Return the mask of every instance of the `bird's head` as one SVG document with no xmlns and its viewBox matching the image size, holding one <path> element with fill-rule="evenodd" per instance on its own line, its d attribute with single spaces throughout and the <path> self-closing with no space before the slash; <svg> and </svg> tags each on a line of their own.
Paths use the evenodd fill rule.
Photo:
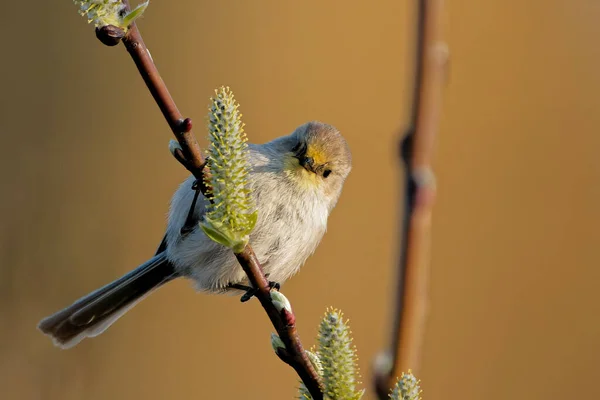
<svg viewBox="0 0 600 400">
<path fill-rule="evenodd" d="M 288 137 L 287 146 L 289 146 L 284 165 L 289 176 L 304 187 L 321 189 L 325 195 L 338 197 L 343 184 L 351 169 L 352 156 L 347 142 L 336 128 L 330 125 L 313 121 L 300 126 Z"/>
</svg>

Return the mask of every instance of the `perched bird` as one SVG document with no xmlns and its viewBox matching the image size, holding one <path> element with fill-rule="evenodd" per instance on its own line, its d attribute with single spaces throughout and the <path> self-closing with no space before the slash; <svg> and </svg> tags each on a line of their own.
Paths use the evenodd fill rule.
<svg viewBox="0 0 600 400">
<path fill-rule="evenodd" d="M 248 151 L 250 169 L 248 182 L 259 217 L 250 236 L 250 243 L 270 280 L 281 284 L 296 273 L 306 260 L 315 250 L 325 233 L 328 217 L 338 201 L 345 180 L 351 169 L 351 153 L 345 139 L 333 126 L 318 122 L 310 122 L 296 128 L 294 132 L 261 145 L 249 144 Z M 239 288 L 250 285 L 232 250 L 211 240 L 198 225 L 205 215 L 208 203 L 205 197 L 201 196 L 190 213 L 195 193 L 191 188 L 196 180 L 191 175 L 176 191 L 171 201 L 166 234 L 158 254 L 124 276 L 78 300 L 66 308 L 42 320 L 37 327 L 52 338 L 56 346 L 69 349 L 85 338 L 99 335 L 120 317 L 153 290 L 178 277 L 193 279 L 199 291 L 214 293 L 239 293 Z M 188 213 L 194 223 L 190 232 L 181 232 L 189 219 Z"/>
</svg>

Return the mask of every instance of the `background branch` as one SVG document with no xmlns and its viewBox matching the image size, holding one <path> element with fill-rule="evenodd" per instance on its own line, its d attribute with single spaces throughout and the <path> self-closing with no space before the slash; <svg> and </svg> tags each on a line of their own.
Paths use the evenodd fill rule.
<svg viewBox="0 0 600 400">
<path fill-rule="evenodd" d="M 122 41 L 131 56 L 147 86 L 181 147 L 181 152 L 175 152 L 174 157 L 192 173 L 201 184 L 201 189 L 204 194 L 207 190 L 203 183 L 208 180 L 209 171 L 204 167 L 205 161 L 198 143 L 192 131 L 192 121 L 188 118 L 183 118 L 158 71 L 135 23 L 133 23 L 129 28 Z M 313 399 L 318 400 L 323 398 L 319 377 L 302 346 L 296 327 L 294 314 L 285 308 L 278 310 L 273 303 L 269 283 L 265 276 L 260 263 L 249 244 L 242 252 L 236 255 L 241 266 L 247 275 L 252 286 L 257 289 L 256 296 L 268 315 L 280 338 L 286 346 L 285 351 L 278 351 L 277 355 L 285 362 L 294 368 L 310 393 Z M 125 0 L 122 2 L 130 9 L 129 1 Z M 99 39 L 104 43 L 100 35 Z"/>
<path fill-rule="evenodd" d="M 402 236 L 394 317 L 393 334 L 390 348 L 391 354 L 386 353 L 383 358 L 385 362 L 375 364 L 375 383 L 377 393 L 380 399 L 386 399 L 398 376 L 410 369 L 417 371 L 420 364 L 422 343 L 427 314 L 431 212 L 436 192 L 435 179 L 431 166 L 435 137 L 437 133 L 441 108 L 441 90 L 445 81 L 448 50 L 441 40 L 441 28 L 442 0 L 418 0 L 418 7 L 416 41 L 416 61 L 410 125 L 400 143 L 400 156 L 404 165 L 405 177 L 405 197 L 403 218 L 401 224 L 401 232 Z"/>
</svg>

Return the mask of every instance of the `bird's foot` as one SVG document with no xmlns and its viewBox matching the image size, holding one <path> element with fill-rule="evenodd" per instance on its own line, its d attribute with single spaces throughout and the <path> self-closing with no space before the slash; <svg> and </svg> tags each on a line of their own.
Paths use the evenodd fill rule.
<svg viewBox="0 0 600 400">
<path fill-rule="evenodd" d="M 259 289 L 248 286 L 239 284 L 230 284 L 229 287 L 233 289 L 244 290 L 245 292 L 240 299 L 241 302 L 248 302 L 251 298 L 255 296 Z M 279 282 L 269 281 L 269 286 L 270 290 L 276 289 L 275 290 L 279 291 L 281 286 Z"/>
</svg>

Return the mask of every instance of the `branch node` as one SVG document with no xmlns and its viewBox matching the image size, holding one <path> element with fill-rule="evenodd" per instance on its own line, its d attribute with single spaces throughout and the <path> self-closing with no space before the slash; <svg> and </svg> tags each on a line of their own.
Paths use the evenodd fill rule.
<svg viewBox="0 0 600 400">
<path fill-rule="evenodd" d="M 188 133 L 192 131 L 192 119 L 190 118 L 179 118 L 176 123 L 175 130 L 176 130 L 178 135 L 182 135 L 186 133 Z"/>
<path fill-rule="evenodd" d="M 192 128 L 192 121 L 190 117 L 183 119 L 178 121 L 179 125 L 179 132 L 182 133 L 186 133 L 191 132 Z"/>
<path fill-rule="evenodd" d="M 173 154 L 174 158 L 179 162 L 185 167 L 187 168 L 187 165 L 188 163 L 181 149 L 175 149 L 172 154 Z"/>
<path fill-rule="evenodd" d="M 412 176 L 418 188 L 435 188 L 436 182 L 435 175 L 430 167 L 420 167 L 418 168 L 414 168 L 412 172 Z"/>
<path fill-rule="evenodd" d="M 110 47 L 118 45 L 123 37 L 125 36 L 125 31 L 121 28 L 117 27 L 113 25 L 106 25 L 101 27 L 97 27 L 95 30 L 96 37 L 105 45 Z"/>
<path fill-rule="evenodd" d="M 284 348 L 277 348 L 276 352 L 275 350 L 276 355 L 280 358 L 280 360 L 289 365 L 291 365 L 290 362 L 290 356 L 286 349 Z"/>
<path fill-rule="evenodd" d="M 285 307 L 281 311 L 281 315 L 285 324 L 287 328 L 292 327 L 295 325 L 295 316 L 292 312 L 288 311 Z"/>
<path fill-rule="evenodd" d="M 391 353 L 388 351 L 378 353 L 373 364 L 373 381 L 375 389 L 379 399 L 387 399 L 390 392 L 390 377 L 392 373 L 393 365 L 393 361 Z"/>
<path fill-rule="evenodd" d="M 415 129 L 413 125 L 406 130 L 405 136 L 401 139 L 399 149 L 401 157 L 406 166 L 409 166 L 412 158 L 413 150 L 414 133 Z"/>
</svg>

